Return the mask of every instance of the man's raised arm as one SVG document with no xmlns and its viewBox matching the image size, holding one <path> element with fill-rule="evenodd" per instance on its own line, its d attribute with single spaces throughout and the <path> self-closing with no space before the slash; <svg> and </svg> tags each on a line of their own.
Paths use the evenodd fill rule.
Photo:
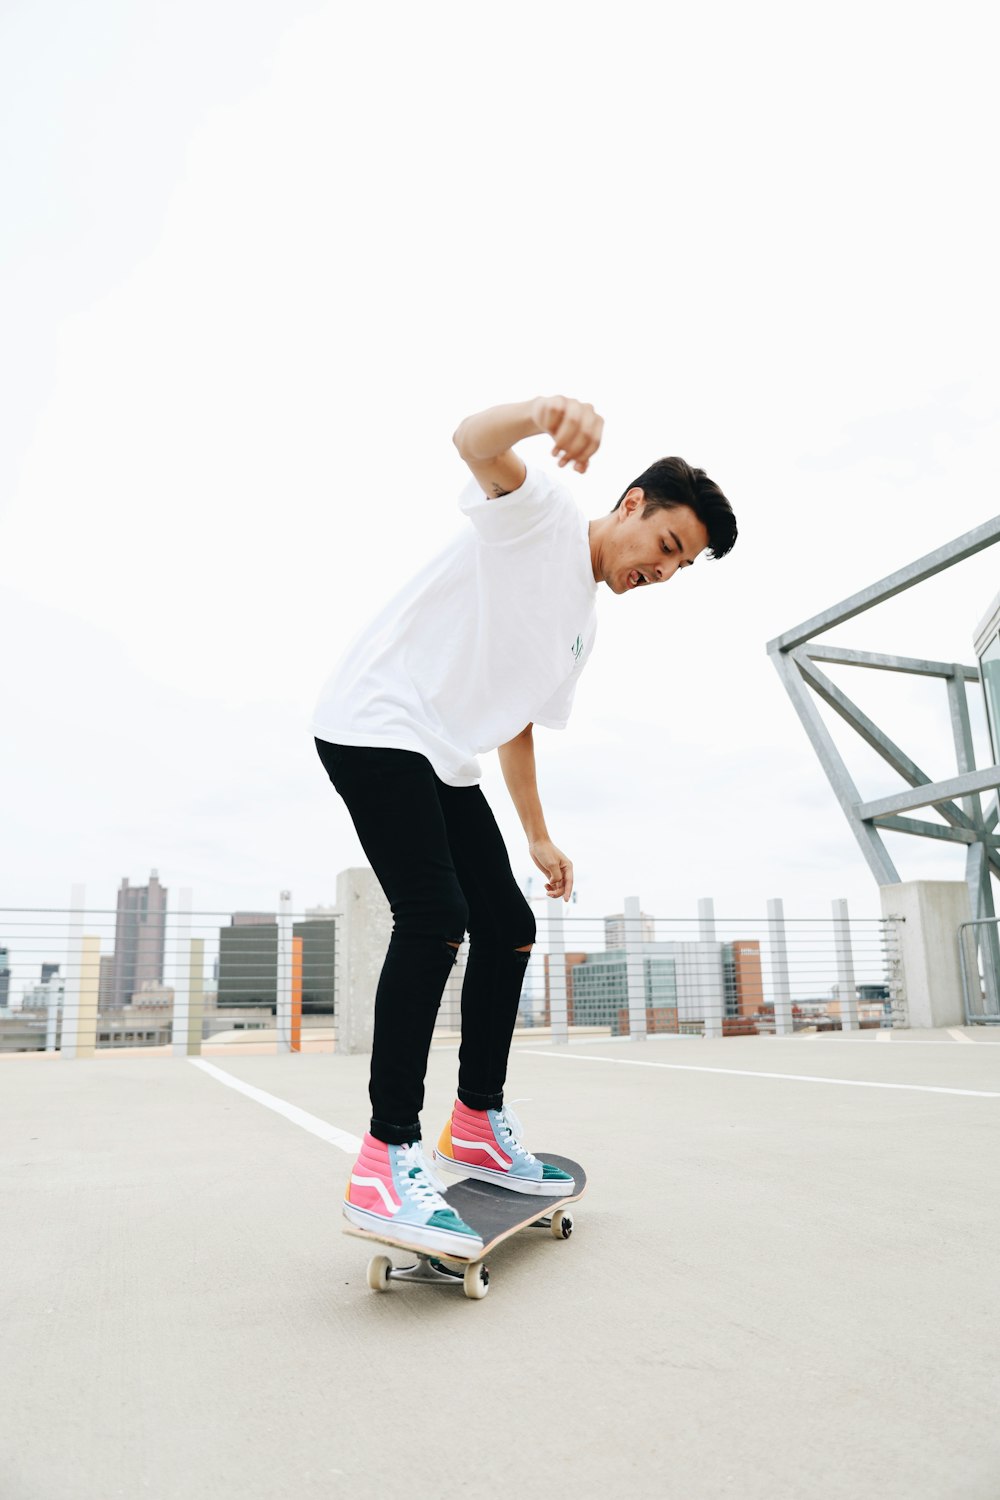
<svg viewBox="0 0 1000 1500">
<path fill-rule="evenodd" d="M 513 450 L 514 444 L 526 437 L 548 433 L 554 440 L 553 454 L 562 468 L 571 462 L 581 475 L 599 446 L 604 423 L 591 406 L 559 395 L 493 407 L 463 419 L 453 436 L 453 442 L 487 496 L 498 498 L 519 488 L 525 478 L 525 464 Z"/>
</svg>

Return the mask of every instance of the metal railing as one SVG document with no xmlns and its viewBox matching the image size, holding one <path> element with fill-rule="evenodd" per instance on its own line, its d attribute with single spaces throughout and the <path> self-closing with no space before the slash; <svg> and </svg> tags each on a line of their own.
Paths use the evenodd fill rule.
<svg viewBox="0 0 1000 1500">
<path fill-rule="evenodd" d="M 616 916 L 595 920 L 556 911 L 552 902 L 538 920 L 538 937 L 525 979 L 519 1019 L 521 1028 L 547 1028 L 556 1040 L 591 1030 L 615 1036 L 638 1037 L 666 1033 L 716 1037 L 761 1034 L 790 1034 L 802 1030 L 850 1030 L 907 1024 L 895 919 L 849 919 L 846 902 L 834 902 L 830 917 L 785 918 L 781 901 L 769 901 L 767 917 L 716 918 L 710 901 L 701 901 L 698 917 L 663 919 L 644 915 L 633 897 Z"/>
<path fill-rule="evenodd" d="M 1000 1003 L 997 998 L 998 990 L 995 980 L 991 983 L 991 977 L 1000 973 L 1000 918 L 993 917 L 960 923 L 958 934 L 965 1024 L 1000 1024 Z"/>
<path fill-rule="evenodd" d="M 336 1042 L 339 942 L 337 918 L 294 913 L 288 893 L 282 893 L 274 913 L 193 911 L 183 890 L 175 908 L 123 916 L 116 908 L 88 908 L 74 901 L 69 908 L 0 908 L 0 1051 L 59 1051 L 68 1056 L 88 1056 L 96 1050 L 159 1048 L 180 1056 L 221 1048 L 261 1051 L 332 1051 Z"/>
<path fill-rule="evenodd" d="M 289 893 L 283 891 L 274 911 L 233 913 L 193 910 L 187 890 L 167 910 L 123 915 L 119 908 L 87 908 L 77 898 L 65 909 L 0 909 L 0 1051 L 58 1051 L 70 1058 L 100 1051 L 159 1048 L 178 1057 L 221 1050 L 265 1052 L 334 1051 L 342 1034 L 346 1050 L 359 1050 L 342 1030 L 352 1006 L 359 1036 L 370 1012 L 385 940 L 381 926 L 349 925 L 331 909 L 295 914 Z M 547 899 L 534 902 L 539 933 L 524 978 L 518 1017 L 519 1031 L 545 1032 L 556 1041 L 592 1034 L 636 1038 L 665 1033 L 717 1037 L 907 1024 L 893 920 L 850 918 L 845 902 L 833 902 L 829 917 L 785 918 L 781 900 L 769 901 L 766 916 L 716 919 L 712 900 L 701 900 L 696 917 L 654 918 L 643 913 L 638 897 L 629 897 L 617 914 L 593 919 Z M 467 944 L 462 947 L 443 995 L 435 1029 L 438 1040 L 458 1037 Z"/>
</svg>

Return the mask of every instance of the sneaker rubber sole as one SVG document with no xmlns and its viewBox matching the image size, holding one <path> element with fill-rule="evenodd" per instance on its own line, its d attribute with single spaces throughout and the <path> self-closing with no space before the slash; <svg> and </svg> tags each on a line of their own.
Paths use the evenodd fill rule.
<svg viewBox="0 0 1000 1500">
<path fill-rule="evenodd" d="M 343 1215 L 351 1224 L 381 1238 L 397 1240 L 407 1247 L 430 1250 L 464 1259 L 475 1260 L 484 1248 L 484 1243 L 479 1236 L 472 1234 L 454 1233 L 438 1228 L 396 1223 L 390 1218 L 354 1206 L 344 1201 Z"/>
</svg>

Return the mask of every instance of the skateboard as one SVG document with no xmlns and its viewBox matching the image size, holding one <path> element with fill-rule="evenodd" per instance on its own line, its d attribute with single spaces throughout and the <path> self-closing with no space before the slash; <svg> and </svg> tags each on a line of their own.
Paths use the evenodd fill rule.
<svg viewBox="0 0 1000 1500">
<path fill-rule="evenodd" d="M 561 1156 L 536 1154 L 538 1158 L 574 1176 L 574 1192 L 558 1198 L 520 1193 L 499 1185 L 469 1178 L 458 1181 L 444 1193 L 445 1202 L 483 1239 L 483 1248 L 473 1259 L 417 1247 L 400 1238 L 379 1235 L 346 1222 L 342 1232 L 415 1255 L 417 1262 L 397 1268 L 389 1255 L 378 1254 L 369 1261 L 366 1279 L 371 1290 L 387 1292 L 394 1281 L 462 1287 L 467 1298 L 479 1299 L 487 1295 L 491 1275 L 485 1259 L 499 1244 L 525 1228 L 547 1228 L 556 1239 L 569 1238 L 575 1225 L 567 1206 L 582 1197 L 586 1189 L 586 1174 L 579 1164 Z"/>
</svg>

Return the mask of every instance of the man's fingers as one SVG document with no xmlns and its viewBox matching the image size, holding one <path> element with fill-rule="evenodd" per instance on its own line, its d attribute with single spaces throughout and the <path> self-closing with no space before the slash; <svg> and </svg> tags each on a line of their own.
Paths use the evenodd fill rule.
<svg viewBox="0 0 1000 1500">
<path fill-rule="evenodd" d="M 600 446 L 603 434 L 603 420 L 595 415 L 594 422 L 591 428 L 591 434 L 588 447 L 589 449 L 585 456 L 588 461 L 598 450 Z"/>
<path fill-rule="evenodd" d="M 561 451 L 572 457 L 572 449 L 577 442 L 581 421 L 580 409 L 577 403 L 572 403 L 567 408 L 562 420 L 554 436 L 554 455 Z"/>
<path fill-rule="evenodd" d="M 590 459 L 600 446 L 600 432 L 595 430 L 595 424 L 600 420 L 593 417 L 587 421 L 581 421 L 573 431 L 569 433 L 564 443 L 557 442 L 553 450 L 553 457 L 560 453 L 560 447 L 563 453 L 559 460 L 560 467 L 570 463 L 587 465 Z"/>
<path fill-rule="evenodd" d="M 573 887 L 573 868 L 571 863 L 567 862 L 558 866 L 556 872 L 552 874 L 546 886 L 547 893 L 553 898 L 561 896 L 568 901 Z"/>
<path fill-rule="evenodd" d="M 580 472 L 585 472 L 590 460 L 598 450 L 600 443 L 600 437 L 598 436 L 590 440 L 575 461 L 576 466 Z"/>
</svg>

